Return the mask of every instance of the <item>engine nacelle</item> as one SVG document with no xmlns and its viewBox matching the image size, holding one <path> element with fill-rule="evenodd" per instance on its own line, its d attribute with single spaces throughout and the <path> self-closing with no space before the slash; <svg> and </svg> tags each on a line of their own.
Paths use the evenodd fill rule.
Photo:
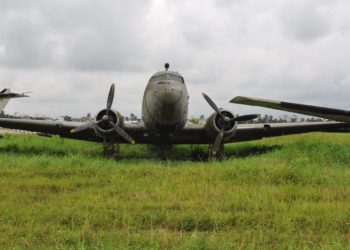
<svg viewBox="0 0 350 250">
<path fill-rule="evenodd" d="M 224 140 L 229 139 L 233 137 L 237 129 L 237 122 L 235 121 L 230 121 L 229 123 L 225 124 L 221 116 L 215 112 L 207 119 L 207 121 L 205 126 L 206 132 L 208 137 L 214 139 L 219 133 L 222 127 L 224 126 Z M 230 119 L 235 117 L 233 113 L 229 111 L 225 110 L 221 110 L 221 113 L 226 117 L 230 118 Z"/>
<path fill-rule="evenodd" d="M 96 116 L 96 121 L 100 121 L 94 128 L 96 135 L 97 135 L 104 138 L 113 137 L 117 137 L 118 135 L 111 124 L 109 123 L 111 122 L 115 124 L 121 128 L 124 128 L 124 119 L 122 115 L 118 112 L 114 110 L 110 110 L 108 115 L 109 119 L 109 121 L 103 121 L 102 119 L 105 114 L 106 116 L 106 109 L 102 109 L 104 110 L 99 111 Z"/>
</svg>

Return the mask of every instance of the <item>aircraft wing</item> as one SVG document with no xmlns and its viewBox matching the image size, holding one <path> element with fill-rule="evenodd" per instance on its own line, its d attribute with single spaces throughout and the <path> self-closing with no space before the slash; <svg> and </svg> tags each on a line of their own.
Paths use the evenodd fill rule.
<svg viewBox="0 0 350 250">
<path fill-rule="evenodd" d="M 350 111 L 346 110 L 336 109 L 309 105 L 294 103 L 271 100 L 261 99 L 248 97 L 238 96 L 229 101 L 232 103 L 242 104 L 246 105 L 257 106 L 274 109 L 297 113 L 329 119 L 337 121 L 345 122 L 350 123 Z"/>
<path fill-rule="evenodd" d="M 90 128 L 76 133 L 71 133 L 71 130 L 86 123 L 83 122 L 74 122 L 60 121 L 42 120 L 24 119 L 4 118 L 0 118 L 0 127 L 5 128 L 35 132 L 39 133 L 41 135 L 57 135 L 61 137 L 66 138 L 81 140 L 101 142 L 104 139 L 96 135 L 94 129 Z M 135 139 L 137 143 L 155 143 L 158 139 L 151 133 L 147 130 L 142 122 L 137 124 L 125 124 L 124 130 L 133 138 Z M 128 143 L 122 139 L 121 139 L 121 143 Z"/>
<path fill-rule="evenodd" d="M 333 122 L 305 122 L 303 123 L 282 123 L 260 124 L 239 124 L 235 135 L 230 138 L 223 139 L 226 142 L 236 142 L 260 139 L 266 137 L 281 136 L 291 134 L 296 134 L 316 131 L 335 132 L 346 132 L 350 131 L 350 125 L 345 123 Z M 172 144 L 210 144 L 214 142 L 214 138 L 210 138 L 206 132 L 205 125 L 189 125 L 179 131 L 170 134 L 167 139 L 158 134 L 147 129 L 142 122 L 135 124 L 125 124 L 124 129 L 138 144 L 156 144 L 160 142 Z M 83 131 L 71 134 L 70 130 L 85 123 L 79 122 L 44 121 L 40 120 L 0 118 L 0 127 L 14 129 L 30 131 L 50 135 L 58 135 L 62 137 L 81 140 L 102 142 L 102 138 L 97 137 L 93 129 L 87 129 Z M 120 143 L 127 143 L 122 138 Z"/>
<path fill-rule="evenodd" d="M 30 96 L 24 93 L 0 93 L 0 98 L 17 98 L 24 97 L 28 97 Z"/>
<path fill-rule="evenodd" d="M 333 122 L 305 122 L 303 123 L 278 123 L 256 124 L 238 124 L 236 132 L 233 136 L 224 139 L 224 143 L 238 142 L 261 139 L 265 137 L 272 137 L 292 134 L 296 134 L 319 131 L 326 132 L 350 132 L 350 125 L 345 123 Z M 214 143 L 215 139 L 208 136 L 206 132 L 205 125 L 201 124 L 189 125 L 179 131 L 172 133 L 169 138 L 169 144 L 210 144 Z M 136 143 L 155 143 L 160 138 L 155 135 L 149 134 L 148 139 L 140 137 L 135 139 Z M 125 128 L 125 129 L 132 137 L 132 132 Z"/>
<path fill-rule="evenodd" d="M 0 92 L 0 99 L 11 98 L 28 97 L 29 97 L 29 96 L 25 94 L 29 93 L 31 92 L 18 93 L 10 92 L 12 91 L 8 88 L 6 88 L 1 91 Z"/>
<path fill-rule="evenodd" d="M 68 122 L 45 120 L 22 119 L 12 118 L 0 118 L 0 127 L 12 129 L 28 131 L 33 132 L 37 132 L 41 134 L 50 135 L 58 135 L 61 137 L 75 139 L 91 141 L 102 141 L 102 139 L 96 138 L 94 131 L 91 129 L 86 130 L 79 133 L 71 133 L 70 130 L 80 125 L 85 124 L 81 122 Z"/>
<path fill-rule="evenodd" d="M 350 125 L 346 123 L 334 122 L 302 122 L 300 123 L 276 123 L 254 124 L 242 124 L 238 125 L 237 131 L 234 137 L 230 139 L 230 142 L 235 142 L 253 140 L 261 139 L 265 137 L 272 137 L 288 135 L 294 134 L 298 134 L 318 131 L 321 132 L 350 132 Z"/>
</svg>

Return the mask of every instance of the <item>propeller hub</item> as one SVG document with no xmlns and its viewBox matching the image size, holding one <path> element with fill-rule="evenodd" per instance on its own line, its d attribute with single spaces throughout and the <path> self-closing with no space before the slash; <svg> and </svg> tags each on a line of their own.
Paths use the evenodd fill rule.
<svg viewBox="0 0 350 250">
<path fill-rule="evenodd" d="M 109 121 L 109 119 L 108 115 L 103 115 L 102 120 L 103 121 Z"/>
<path fill-rule="evenodd" d="M 230 122 L 230 118 L 226 116 L 224 118 L 224 123 L 226 123 L 226 124 Z"/>
</svg>

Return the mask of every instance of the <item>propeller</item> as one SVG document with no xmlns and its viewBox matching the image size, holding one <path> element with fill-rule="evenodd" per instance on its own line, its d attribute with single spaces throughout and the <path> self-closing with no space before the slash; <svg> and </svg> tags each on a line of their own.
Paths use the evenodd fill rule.
<svg viewBox="0 0 350 250">
<path fill-rule="evenodd" d="M 116 84 L 112 83 L 108 96 L 107 101 L 106 114 L 99 120 L 90 122 L 77 127 L 71 130 L 70 132 L 73 133 L 79 132 L 84 130 L 93 128 L 97 125 L 102 122 L 106 124 L 110 124 L 116 132 L 119 135 L 127 141 L 132 144 L 136 143 L 135 142 L 132 137 L 127 134 L 124 130 L 114 123 L 112 119 L 109 115 L 113 102 L 115 89 L 115 85 Z"/>
<path fill-rule="evenodd" d="M 236 122 L 241 121 L 246 121 L 254 119 L 259 117 L 261 115 L 257 114 L 252 114 L 240 116 L 237 116 L 232 118 L 225 116 L 214 102 L 206 93 L 202 93 L 203 96 L 208 103 L 221 118 L 221 124 L 222 124 L 219 132 L 215 139 L 214 146 L 213 144 L 214 152 L 212 153 L 217 154 L 215 153 L 219 150 L 222 143 L 223 142 L 225 129 L 229 126 L 232 121 Z"/>
</svg>

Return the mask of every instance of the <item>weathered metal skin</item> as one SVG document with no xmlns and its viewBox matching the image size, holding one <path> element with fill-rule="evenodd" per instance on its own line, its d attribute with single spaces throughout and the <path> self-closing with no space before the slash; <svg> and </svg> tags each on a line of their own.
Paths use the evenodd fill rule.
<svg viewBox="0 0 350 250">
<path fill-rule="evenodd" d="M 150 79 L 146 87 L 143 98 L 142 115 L 143 120 L 146 127 L 151 130 L 167 133 L 184 128 L 187 120 L 188 110 L 188 92 L 182 76 L 179 73 L 171 71 L 161 71 L 153 75 Z"/>
<path fill-rule="evenodd" d="M 103 138 L 118 137 L 118 135 L 115 131 L 113 127 L 108 123 L 103 121 L 100 121 L 94 128 L 95 133 L 99 136 Z M 118 112 L 115 110 L 110 109 L 109 116 L 111 118 L 113 123 L 122 128 L 124 128 L 124 119 L 122 115 Z M 97 121 L 102 120 L 102 118 L 106 113 L 106 109 L 103 109 L 97 113 L 95 120 Z"/>
<path fill-rule="evenodd" d="M 188 96 L 187 89 L 182 76 L 178 72 L 168 71 L 169 65 L 165 64 L 166 70 L 155 73 L 149 80 L 144 93 L 142 109 L 142 121 L 136 124 L 125 123 L 121 114 L 114 110 L 106 111 L 113 105 L 114 85 L 112 83 L 108 96 L 106 109 L 102 109 L 96 116 L 96 121 L 84 122 L 43 121 L 28 119 L 18 119 L 0 118 L 0 127 L 31 131 L 47 135 L 57 135 L 66 138 L 91 141 L 104 142 L 106 154 L 111 152 L 109 145 L 116 143 L 161 144 L 209 144 L 210 154 L 222 155 L 224 143 L 255 140 L 265 137 L 270 137 L 319 131 L 336 132 L 350 132 L 350 124 L 333 122 L 303 123 L 237 124 L 237 121 L 251 120 L 257 116 L 253 114 L 239 117 L 226 110 L 220 110 L 209 96 L 204 93 L 202 95 L 215 113 L 210 116 L 205 124 L 186 124 L 188 112 Z"/>
<path fill-rule="evenodd" d="M 222 121 L 222 117 L 215 112 L 207 119 L 207 121 L 205 127 L 206 134 L 209 138 L 214 139 L 220 131 L 220 130 L 224 125 Z M 237 130 L 237 122 L 233 121 L 230 122 L 230 123 L 225 126 L 224 132 L 224 136 L 225 140 L 232 138 L 235 134 Z M 232 118 L 235 116 L 232 112 L 225 110 L 220 111 L 227 117 Z"/>
</svg>

